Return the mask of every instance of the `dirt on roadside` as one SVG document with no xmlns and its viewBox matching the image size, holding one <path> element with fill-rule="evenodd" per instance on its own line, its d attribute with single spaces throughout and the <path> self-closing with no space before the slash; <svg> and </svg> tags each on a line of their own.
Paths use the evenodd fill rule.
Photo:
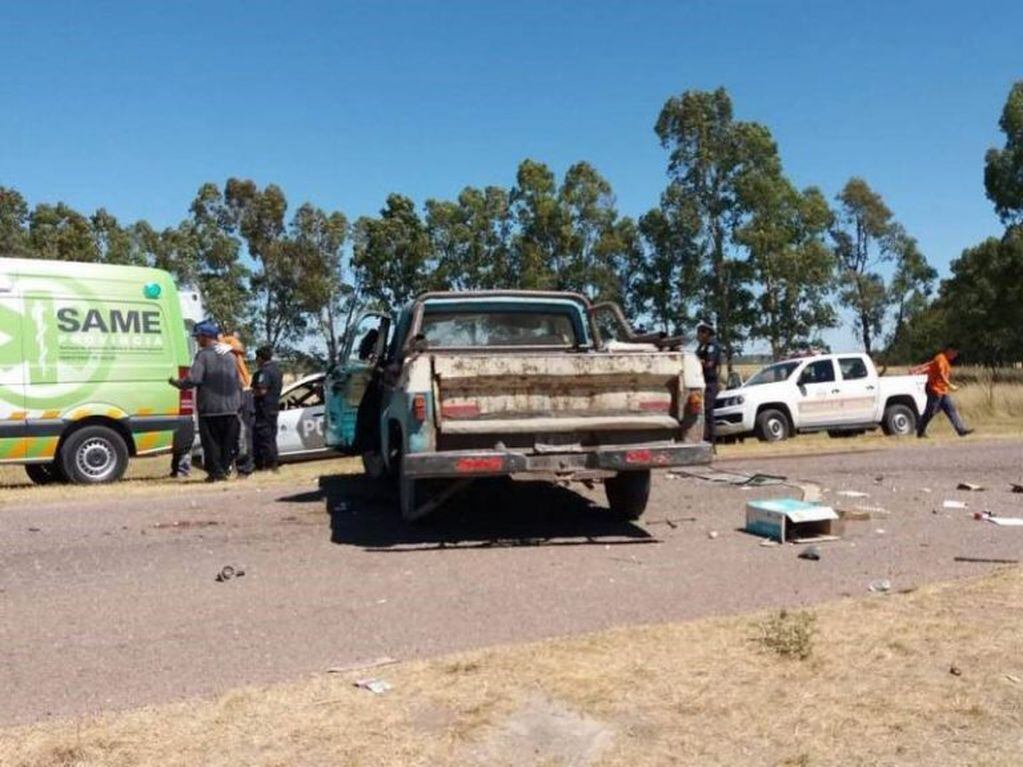
<svg viewBox="0 0 1023 767">
<path fill-rule="evenodd" d="M 805 653 L 784 653 L 763 634 L 790 619 L 775 612 L 611 631 L 575 638 L 490 649 L 426 661 L 320 675 L 299 683 L 238 690 L 213 701 L 194 700 L 101 717 L 6 729 L 0 736 L 0 764 L 21 766 L 364 764 L 383 765 L 796 765 L 955 764 L 1020 765 L 1023 754 L 1023 570 L 1009 568 L 986 577 L 825 604 L 812 611 Z M 379 695 L 353 685 L 364 676 L 384 679 L 392 688 Z"/>
</svg>

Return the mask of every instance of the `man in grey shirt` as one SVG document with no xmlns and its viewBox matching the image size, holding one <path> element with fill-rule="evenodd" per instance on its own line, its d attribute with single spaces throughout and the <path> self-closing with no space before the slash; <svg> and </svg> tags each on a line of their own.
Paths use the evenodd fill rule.
<svg viewBox="0 0 1023 767">
<path fill-rule="evenodd" d="M 208 482 L 226 480 L 237 440 L 239 427 L 238 414 L 242 401 L 242 387 L 230 346 L 218 342 L 219 328 L 211 321 L 197 323 L 193 331 L 200 347 L 187 376 L 180 379 L 169 379 L 169 383 L 178 388 L 195 388 L 199 430 Z"/>
</svg>

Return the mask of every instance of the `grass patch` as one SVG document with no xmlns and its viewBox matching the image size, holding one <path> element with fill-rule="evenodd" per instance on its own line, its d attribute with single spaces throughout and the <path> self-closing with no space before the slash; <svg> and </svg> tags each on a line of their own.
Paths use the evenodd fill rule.
<svg viewBox="0 0 1023 767">
<path fill-rule="evenodd" d="M 928 586 L 908 594 L 846 600 L 815 607 L 813 621 L 796 612 L 726 617 L 681 624 L 619 629 L 591 635 L 466 653 L 430 661 L 408 662 L 371 672 L 393 684 L 393 690 L 378 696 L 351 686 L 363 674 L 317 675 L 301 682 L 233 691 L 215 700 L 194 700 L 114 714 L 0 730 L 0 764 L 21 767 L 160 765 L 356 765 L 409 766 L 581 764 L 597 765 L 775 765 L 978 764 L 1006 767 L 1023 764 L 1023 610 L 1023 571 L 1013 567 L 983 578 Z M 760 626 L 784 652 L 750 652 L 750 624 Z M 813 652 L 802 662 L 792 663 L 807 646 L 811 627 Z M 565 741 L 579 744 L 571 759 L 564 758 Z"/>
<path fill-rule="evenodd" d="M 816 615 L 809 611 L 790 612 L 786 610 L 782 610 L 758 624 L 756 639 L 763 647 L 783 657 L 805 660 L 812 654 L 814 636 L 816 632 Z"/>
</svg>

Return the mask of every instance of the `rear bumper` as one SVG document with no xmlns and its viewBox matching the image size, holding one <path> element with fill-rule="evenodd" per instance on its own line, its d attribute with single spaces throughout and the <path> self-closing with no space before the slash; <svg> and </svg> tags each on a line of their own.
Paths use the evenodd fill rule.
<svg viewBox="0 0 1023 767">
<path fill-rule="evenodd" d="M 512 451 L 474 450 L 410 454 L 404 456 L 404 474 L 410 478 L 497 476 L 525 473 L 570 473 L 580 471 L 632 471 L 711 463 L 712 447 L 706 442 L 694 443 L 649 443 L 576 452 L 535 454 Z"/>
</svg>

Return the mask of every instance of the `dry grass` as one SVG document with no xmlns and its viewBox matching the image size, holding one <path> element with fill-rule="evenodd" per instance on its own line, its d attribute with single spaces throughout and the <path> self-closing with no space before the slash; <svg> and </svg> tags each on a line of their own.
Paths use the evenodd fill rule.
<svg viewBox="0 0 1023 767">
<path fill-rule="evenodd" d="M 191 701 L 78 721 L 48 723 L 0 732 L 0 764 L 26 767 L 153 765 L 567 765 L 875 765 L 879 764 L 1018 765 L 1023 761 L 1023 573 L 1016 567 L 985 578 L 933 586 L 911 593 L 843 601 L 816 608 L 814 652 L 806 661 L 783 656 L 753 641 L 767 616 L 754 615 L 612 631 L 589 636 L 481 651 L 433 661 L 406 663 L 369 672 L 386 678 L 395 688 L 379 697 L 351 686 L 359 674 L 320 676 L 300 683 L 235 691 L 214 701 Z M 605 745 L 593 751 L 593 761 L 564 757 L 564 741 Z"/>
<path fill-rule="evenodd" d="M 160 495 L 182 485 L 187 485 L 191 492 L 204 491 L 205 473 L 195 467 L 188 479 L 168 479 L 170 456 L 164 456 L 131 460 L 125 481 L 114 484 L 93 486 L 65 485 L 35 486 L 30 483 L 21 465 L 0 466 L 0 507 L 28 502 L 40 503 L 70 499 L 81 501 L 114 497 Z M 268 486 L 280 484 L 314 484 L 320 476 L 361 472 L 363 467 L 359 458 L 332 458 L 323 460 L 286 464 L 282 465 L 278 473 L 258 472 L 244 481 L 245 486 Z"/>
</svg>

